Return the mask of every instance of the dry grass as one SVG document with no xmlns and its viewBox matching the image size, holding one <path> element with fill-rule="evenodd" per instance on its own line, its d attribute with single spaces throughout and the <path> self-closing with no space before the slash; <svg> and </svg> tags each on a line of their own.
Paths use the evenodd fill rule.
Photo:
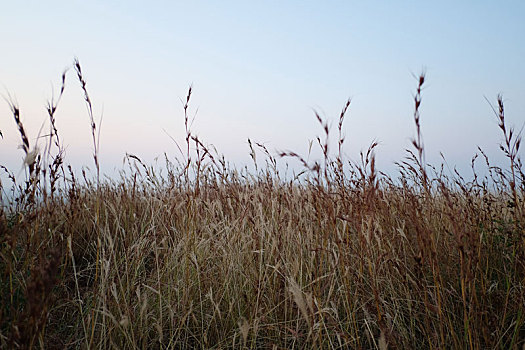
<svg viewBox="0 0 525 350">
<path fill-rule="evenodd" d="M 64 164 L 63 151 L 54 122 L 58 102 L 51 101 L 48 110 L 51 124 L 47 145 L 28 166 L 27 180 L 20 185 L 6 167 L 12 187 L 4 185 L 0 218 L 0 344 L 2 348 L 315 348 L 409 349 L 430 348 L 521 348 L 525 343 L 525 292 L 524 177 L 519 156 L 520 135 L 506 126 L 501 97 L 495 110 L 504 138 L 502 148 L 509 160 L 509 169 L 493 167 L 480 149 L 488 168 L 486 177 L 475 174 L 473 181 L 466 181 L 458 174 L 446 175 L 425 164 L 419 110 L 424 76 L 420 76 L 415 97 L 416 137 L 406 159 L 399 162 L 400 175 L 392 179 L 375 169 L 374 142 L 356 164 L 343 160 L 341 148 L 345 139 L 341 127 L 351 101 L 346 102 L 339 118 L 336 157 L 330 156 L 330 134 L 326 121 L 317 115 L 325 136 L 317 140 L 325 159 L 312 164 L 293 151 L 281 152 L 302 162 L 307 173 L 292 180 L 283 178 L 277 169 L 277 161 L 263 145 L 249 142 L 255 173 L 233 169 L 221 156 L 191 133 L 188 112 L 191 89 L 184 103 L 186 138 L 180 160 L 166 159 L 165 173 L 142 162 L 137 156 L 127 155 L 128 167 L 117 180 L 99 180 L 97 128 L 79 62 L 74 66 L 87 104 L 93 140 L 96 181 L 76 178 L 72 169 Z M 17 105 L 10 104 L 26 155 L 30 149 Z M 257 154 L 267 157 L 264 165 L 257 161 Z"/>
</svg>

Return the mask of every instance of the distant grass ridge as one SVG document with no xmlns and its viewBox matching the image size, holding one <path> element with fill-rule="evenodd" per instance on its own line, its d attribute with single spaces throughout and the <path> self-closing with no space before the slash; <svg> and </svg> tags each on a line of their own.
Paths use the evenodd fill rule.
<svg viewBox="0 0 525 350">
<path fill-rule="evenodd" d="M 0 183 L 0 347 L 5 348 L 174 348 L 300 348 L 410 349 L 477 348 L 522 349 L 525 345 L 525 178 L 519 153 L 522 134 L 507 126 L 502 96 L 498 96 L 494 110 L 503 139 L 501 148 L 508 160 L 508 168 L 494 167 L 481 149 L 472 159 L 473 179 L 467 182 L 459 173 L 448 174 L 426 162 L 420 111 L 425 75 L 419 76 L 414 101 L 414 120 L 416 133 L 406 157 L 398 162 L 399 176 L 394 178 L 380 172 L 375 166 L 376 141 L 371 144 L 356 163 L 343 159 L 343 124 L 352 102 L 348 100 L 340 112 L 334 141 L 326 120 L 315 114 L 324 134 L 312 145 L 321 149 L 323 160 L 313 161 L 291 150 L 272 154 L 263 144 L 247 140 L 255 171 L 234 168 L 217 151 L 193 134 L 188 110 L 192 92 L 191 86 L 183 102 L 185 135 L 178 159 L 165 158 L 165 174 L 144 163 L 137 155 L 126 154 L 127 166 L 119 179 L 101 179 L 98 160 L 100 125 L 96 123 L 83 69 L 77 59 L 73 66 L 86 103 L 92 138 L 96 180 L 91 179 L 83 169 L 81 179 L 67 163 L 54 118 L 66 84 L 67 70 L 62 76 L 59 97 L 48 102 L 49 131 L 40 147 L 30 144 L 16 103 L 8 101 L 22 141 L 26 179 L 19 184 L 14 172 L 1 165 L 11 184 Z M 287 157 L 302 164 L 305 171 L 292 179 L 284 178 L 277 168 L 277 159 Z M 474 162 L 480 157 L 487 166 L 487 176 L 475 173 Z M 337 144 L 333 153 L 329 144 Z"/>
</svg>

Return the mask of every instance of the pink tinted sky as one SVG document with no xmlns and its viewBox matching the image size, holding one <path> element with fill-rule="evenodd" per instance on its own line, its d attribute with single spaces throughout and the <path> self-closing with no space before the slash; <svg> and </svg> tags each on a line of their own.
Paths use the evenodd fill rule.
<svg viewBox="0 0 525 350">
<path fill-rule="evenodd" d="M 402 159 L 414 133 L 412 96 L 417 82 L 412 75 L 426 68 L 428 83 L 423 95 L 422 122 L 428 161 L 439 164 L 442 151 L 451 164 L 466 172 L 479 144 L 498 163 L 505 162 L 496 145 L 501 139 L 495 118 L 485 97 L 494 102 L 498 93 L 504 93 L 509 123 L 521 127 L 525 119 L 525 40 L 524 2 L 518 1 L 447 1 L 428 3 L 412 1 L 220 1 L 152 1 L 147 3 L 135 1 L 37 1 L 3 3 L 0 13 L 0 83 L 3 95 L 16 97 L 22 112 L 22 118 L 33 143 L 46 116 L 44 107 L 47 99 L 58 89 L 60 74 L 78 56 L 83 66 L 97 117 L 103 115 L 100 145 L 102 168 L 107 174 L 120 167 L 124 153 L 133 153 L 149 161 L 166 151 L 170 157 L 178 156 L 178 150 L 164 130 L 183 143 L 182 99 L 190 83 L 195 86 L 191 112 L 198 110 L 193 129 L 204 141 L 212 144 L 232 162 L 241 165 L 250 163 L 246 138 L 265 143 L 270 150 L 292 149 L 306 155 L 309 141 L 321 133 L 313 114 L 313 108 L 333 122 L 334 132 L 338 113 L 348 97 L 353 98 L 345 129 L 347 137 L 345 152 L 351 160 L 373 140 L 379 140 L 378 159 L 382 169 L 394 170 L 393 162 Z M 66 160 L 78 167 L 91 164 L 91 138 L 88 119 L 78 83 L 70 70 L 65 95 L 57 114 L 57 123 L 66 147 Z M 24 153 L 16 147 L 21 142 L 8 106 L 3 100 L 0 104 L 0 162 L 15 170 L 20 168 Z"/>
</svg>

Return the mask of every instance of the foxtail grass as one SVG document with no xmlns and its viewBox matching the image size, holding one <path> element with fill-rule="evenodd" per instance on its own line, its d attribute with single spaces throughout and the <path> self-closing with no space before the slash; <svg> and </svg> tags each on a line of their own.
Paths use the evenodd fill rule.
<svg viewBox="0 0 525 350">
<path fill-rule="evenodd" d="M 68 72 L 62 76 L 60 94 L 47 105 L 49 128 L 45 149 L 25 165 L 26 182 L 20 185 L 12 170 L 1 166 L 11 185 L 1 182 L 0 233 L 0 347 L 5 348 L 273 348 L 353 348 L 357 349 L 490 348 L 521 349 L 525 343 L 525 290 L 524 179 L 519 152 L 521 134 L 507 125 L 501 96 L 494 109 L 503 138 L 501 149 L 510 162 L 508 168 L 495 167 L 481 148 L 472 160 L 472 180 L 426 162 L 420 109 L 425 75 L 418 76 L 414 104 L 415 136 L 404 159 L 398 161 L 398 175 L 387 175 L 377 168 L 375 158 L 379 142 L 373 141 L 355 162 L 344 158 L 344 121 L 351 108 L 350 99 L 343 104 L 334 141 L 328 119 L 316 114 L 322 133 L 311 145 L 319 148 L 322 159 L 313 160 L 293 150 L 270 152 L 264 144 L 248 139 L 248 150 L 254 170 L 232 166 L 212 145 L 208 145 L 191 130 L 191 86 L 183 103 L 185 142 L 178 160 L 165 156 L 165 165 L 146 165 L 138 155 L 128 154 L 119 178 L 100 178 L 99 159 L 100 125 L 95 122 L 92 103 L 78 59 L 73 64 L 87 106 L 96 172 L 94 181 L 83 169 L 73 169 L 68 163 L 55 122 Z M 25 158 L 32 152 L 18 105 L 10 103 Z M 283 161 L 295 162 L 304 170 L 287 178 L 279 169 Z M 487 171 L 475 172 L 478 158 Z"/>
</svg>

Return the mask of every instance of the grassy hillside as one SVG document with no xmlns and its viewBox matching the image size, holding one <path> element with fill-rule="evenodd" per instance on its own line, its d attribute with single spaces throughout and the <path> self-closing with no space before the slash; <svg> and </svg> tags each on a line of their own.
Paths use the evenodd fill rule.
<svg viewBox="0 0 525 350">
<path fill-rule="evenodd" d="M 399 161 L 399 174 L 392 178 L 376 170 L 373 143 L 357 164 L 342 158 L 342 126 L 350 101 L 345 104 L 339 119 L 334 151 L 329 150 L 330 131 L 325 120 L 317 116 L 325 136 L 318 141 L 325 159 L 312 163 L 293 151 L 273 155 L 262 145 L 249 141 L 256 172 L 236 169 L 189 131 L 187 112 L 191 89 L 184 104 L 186 136 L 181 145 L 181 159 L 167 159 L 164 175 L 132 154 L 127 156 L 128 167 L 117 180 L 102 180 L 98 173 L 98 131 L 80 63 L 73 66 L 88 107 L 97 177 L 79 176 L 68 165 L 54 117 L 61 94 L 47 106 L 50 129 L 44 149 L 31 148 L 15 103 L 10 104 L 25 154 L 26 180 L 18 183 L 10 169 L 2 168 L 11 180 L 1 184 L 0 239 L 0 344 L 1 348 L 32 347 L 55 348 L 353 348 L 362 349 L 483 348 L 520 349 L 525 346 L 525 255 L 524 176 L 519 157 L 520 135 L 506 125 L 502 98 L 494 109 L 503 138 L 501 149 L 508 159 L 508 169 L 493 167 L 481 149 L 477 160 L 487 165 L 486 177 L 475 173 L 472 182 L 425 164 L 419 110 L 424 76 L 420 77 L 414 99 L 416 136 L 406 158 Z M 283 177 L 277 168 L 277 156 L 302 163 L 306 172 L 292 180 Z"/>
</svg>

